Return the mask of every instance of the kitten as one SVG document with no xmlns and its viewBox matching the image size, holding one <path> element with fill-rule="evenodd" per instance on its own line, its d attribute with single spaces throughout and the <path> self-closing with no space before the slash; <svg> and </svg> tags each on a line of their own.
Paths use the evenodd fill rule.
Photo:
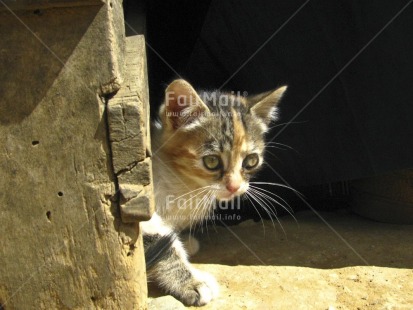
<svg viewBox="0 0 413 310">
<path fill-rule="evenodd" d="M 148 279 L 156 281 L 159 286 L 185 304 L 199 306 L 206 304 L 218 295 L 218 285 L 213 277 L 192 267 L 188 260 L 186 251 L 177 235 L 183 230 L 190 229 L 209 215 L 213 210 L 216 201 L 228 201 L 247 192 L 251 176 L 263 165 L 264 135 L 268 130 L 269 123 L 277 118 L 277 104 L 286 90 L 285 86 L 257 96 L 246 98 L 218 91 L 209 92 L 203 91 L 198 92 L 185 80 L 175 80 L 166 89 L 164 102 L 159 111 L 160 120 L 152 127 L 153 162 L 156 212 L 150 221 L 141 223 L 143 232 Z"/>
</svg>

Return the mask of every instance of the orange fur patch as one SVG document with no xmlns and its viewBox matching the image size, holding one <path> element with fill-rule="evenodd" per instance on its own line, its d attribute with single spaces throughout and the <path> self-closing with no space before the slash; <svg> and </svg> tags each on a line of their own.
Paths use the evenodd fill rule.
<svg viewBox="0 0 413 310">
<path fill-rule="evenodd" d="M 231 165 L 228 170 L 230 171 L 234 171 L 234 169 L 238 169 L 234 166 L 238 164 L 238 159 L 242 159 L 244 150 L 245 149 L 246 137 L 245 129 L 239 116 L 237 112 L 233 109 L 232 108 L 233 127 L 234 125 L 233 132 L 234 130 L 233 147 L 231 157 Z"/>
<path fill-rule="evenodd" d="M 195 175 L 199 178 L 207 180 L 213 178 L 212 174 L 204 169 L 198 167 L 194 164 L 199 161 L 197 150 L 200 149 L 205 138 L 202 132 L 196 131 L 198 132 L 190 132 L 172 133 L 164 147 L 163 152 L 170 161 L 170 166 L 181 174 L 184 179 L 188 175 Z"/>
</svg>

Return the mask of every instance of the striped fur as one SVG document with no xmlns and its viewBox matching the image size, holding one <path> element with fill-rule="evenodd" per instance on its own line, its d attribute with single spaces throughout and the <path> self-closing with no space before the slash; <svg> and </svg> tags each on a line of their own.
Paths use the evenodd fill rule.
<svg viewBox="0 0 413 310">
<path fill-rule="evenodd" d="M 203 221 L 212 211 L 216 201 L 228 201 L 245 193 L 248 188 L 250 178 L 263 166 L 264 136 L 268 129 L 268 124 L 277 117 L 277 105 L 286 87 L 257 96 L 246 98 L 229 93 L 217 91 L 195 91 L 189 83 L 183 80 L 176 80 L 166 88 L 165 101 L 159 112 L 160 121 L 152 127 L 152 141 L 156 210 L 156 214 L 150 221 L 142 223 L 149 276 L 155 279 L 162 288 L 188 305 L 202 305 L 207 303 L 217 295 L 218 287 L 214 279 L 209 275 L 197 271 L 189 264 L 185 250 L 176 234 L 185 229 L 193 229 L 196 224 Z"/>
</svg>

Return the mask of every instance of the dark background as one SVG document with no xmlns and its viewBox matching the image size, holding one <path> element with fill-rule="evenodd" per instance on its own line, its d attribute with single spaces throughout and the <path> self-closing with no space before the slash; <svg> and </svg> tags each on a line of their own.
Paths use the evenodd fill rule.
<svg viewBox="0 0 413 310">
<path fill-rule="evenodd" d="M 290 87 L 280 106 L 280 123 L 294 122 L 287 126 L 276 126 L 267 137 L 290 147 L 270 150 L 267 159 L 269 166 L 260 176 L 260 180 L 286 182 L 312 196 L 347 195 L 347 182 L 356 179 L 376 175 L 413 166 L 412 122 L 413 110 L 413 4 L 396 16 L 409 1 L 405 0 L 384 1 L 295 1 L 254 0 L 246 1 L 155 1 L 144 2 L 146 21 L 145 32 L 147 45 L 151 106 L 154 115 L 161 103 L 165 86 L 179 75 L 196 87 L 207 89 L 220 88 L 254 94 L 286 84 Z"/>
</svg>

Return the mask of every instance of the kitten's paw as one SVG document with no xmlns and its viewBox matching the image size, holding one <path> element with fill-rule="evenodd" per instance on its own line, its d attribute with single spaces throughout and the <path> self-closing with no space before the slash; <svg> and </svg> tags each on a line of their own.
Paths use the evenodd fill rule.
<svg viewBox="0 0 413 310">
<path fill-rule="evenodd" d="M 213 276 L 207 273 L 194 269 L 192 270 L 193 278 L 183 290 L 178 298 L 187 306 L 202 306 L 208 303 L 219 295 L 219 287 L 217 282 Z"/>
</svg>

